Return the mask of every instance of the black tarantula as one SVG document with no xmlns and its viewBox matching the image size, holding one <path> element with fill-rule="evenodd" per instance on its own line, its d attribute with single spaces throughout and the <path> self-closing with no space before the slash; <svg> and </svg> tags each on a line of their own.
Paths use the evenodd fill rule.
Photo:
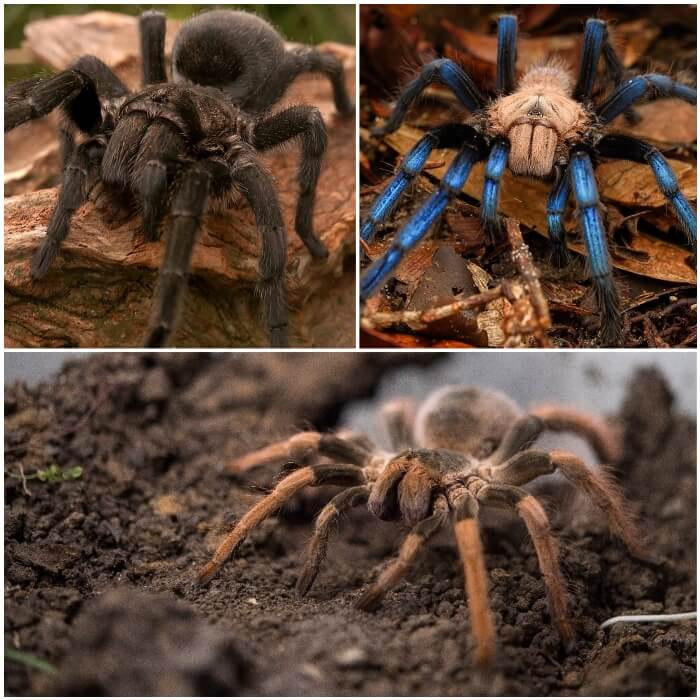
<svg viewBox="0 0 700 700">
<path fill-rule="evenodd" d="M 518 514 L 525 524 L 534 545 L 547 590 L 551 617 L 565 643 L 573 639 L 573 628 L 568 614 L 566 584 L 559 567 L 558 543 L 541 503 L 521 487 L 539 476 L 559 472 L 603 510 L 612 532 L 623 540 L 633 554 L 643 555 L 641 542 L 620 491 L 602 470 L 592 470 L 576 455 L 558 450 L 546 452 L 529 447 L 545 431 L 573 431 L 589 441 L 601 462 L 611 464 L 621 457 L 617 433 L 599 418 L 565 406 L 544 403 L 523 413 L 505 394 L 480 388 L 448 386 L 431 393 L 417 410 L 409 400 L 390 401 L 382 411 L 393 444 L 391 453 L 377 449 L 366 436 L 354 434 L 321 434 L 307 431 L 239 458 L 230 468 L 236 473 L 256 465 L 289 459 L 297 468 L 278 482 L 273 491 L 247 512 L 224 537 L 210 561 L 199 572 L 199 582 L 209 582 L 258 524 L 281 508 L 297 492 L 306 487 L 327 484 L 347 486 L 324 507 L 317 518 L 306 562 L 296 584 L 299 595 L 307 594 L 326 555 L 331 526 L 351 507 L 366 504 L 373 515 L 385 520 L 399 520 L 412 527 L 395 558 L 356 602 L 363 611 L 377 608 L 388 591 L 408 574 L 425 542 L 447 524 L 449 514 L 462 563 L 477 661 L 487 664 L 494 654 L 495 634 L 488 597 L 488 581 L 477 518 L 482 507 L 506 508 Z M 298 467 L 322 457 L 342 462 Z"/>
<path fill-rule="evenodd" d="M 450 59 L 439 59 L 427 64 L 401 94 L 388 121 L 371 131 L 376 137 L 398 130 L 413 103 L 430 83 L 440 83 L 449 88 L 471 115 L 467 123 L 448 124 L 431 129 L 407 154 L 398 173 L 374 201 L 361 227 L 361 238 L 369 242 L 397 204 L 410 183 L 419 175 L 433 150 L 441 147 L 459 150 L 437 190 L 395 236 L 389 249 L 366 270 L 360 287 L 363 299 L 377 292 L 410 249 L 422 239 L 453 197 L 461 192 L 475 163 L 486 160 L 481 212 L 483 228 L 494 235 L 500 230 L 499 208 L 500 182 L 506 166 L 516 175 L 552 181 L 553 185 L 547 204 L 547 221 L 554 265 L 563 266 L 570 260 L 565 242 L 564 213 L 572 193 L 577 205 L 579 219 L 588 255 L 587 262 L 601 318 L 602 342 L 607 345 L 620 344 L 622 324 L 617 290 L 614 283 L 593 166 L 599 156 L 647 163 L 691 244 L 696 244 L 696 211 L 680 191 L 675 174 L 658 149 L 633 137 L 610 133 L 610 123 L 621 114 L 633 115 L 632 107 L 638 100 L 672 96 L 696 105 L 696 90 L 657 73 L 625 78 L 622 64 L 610 41 L 605 22 L 590 18 L 585 25 L 580 72 L 576 79 L 562 63 L 553 62 L 529 68 L 516 83 L 517 18 L 508 14 L 498 19 L 497 40 L 496 95 L 484 96 L 466 72 Z M 594 88 L 601 59 L 614 89 L 600 103 L 594 103 Z"/>
<path fill-rule="evenodd" d="M 151 10 L 140 15 L 140 30 L 144 88 L 132 94 L 112 71 L 95 56 L 82 56 L 67 70 L 48 78 L 35 78 L 12 85 L 5 92 L 5 132 L 61 106 L 64 118 L 61 136 L 63 183 L 44 240 L 31 261 L 31 275 L 38 280 L 46 275 L 70 229 L 71 218 L 98 183 L 108 199 L 141 209 L 146 240 L 158 241 L 165 217 L 170 220 L 146 346 L 164 346 L 176 327 L 181 312 L 196 235 L 208 207 L 228 202 L 234 191 L 240 190 L 254 213 L 262 241 L 259 263 L 259 283 L 271 345 L 288 346 L 285 275 L 286 233 L 272 178 L 258 162 L 258 154 L 299 137 L 302 155 L 298 177 L 300 189 L 295 229 L 313 257 L 327 257 L 327 249 L 314 233 L 312 222 L 316 189 L 327 141 L 324 121 L 315 106 L 293 106 L 274 114 L 267 113 L 297 76 L 310 71 L 326 74 L 332 85 L 336 109 L 347 117 L 355 111 L 345 86 L 341 61 L 307 46 L 287 51 L 282 39 L 273 27 L 255 14 L 220 9 L 200 14 L 185 23 L 175 41 L 172 59 L 172 83 L 166 77 L 164 49 L 166 25 L 164 14 Z M 84 138 L 78 146 L 74 139 L 75 131 Z"/>
</svg>

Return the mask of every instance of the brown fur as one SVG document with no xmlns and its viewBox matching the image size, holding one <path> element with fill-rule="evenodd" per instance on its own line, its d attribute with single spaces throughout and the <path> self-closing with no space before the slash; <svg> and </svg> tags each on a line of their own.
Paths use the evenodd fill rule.
<svg viewBox="0 0 700 700">
<path fill-rule="evenodd" d="M 590 120 L 583 107 L 571 97 L 572 80 L 569 71 L 560 63 L 553 62 L 548 64 L 531 68 L 521 79 L 515 92 L 494 102 L 488 110 L 488 130 L 492 135 L 507 137 L 510 143 L 509 167 L 514 174 L 540 178 L 549 178 L 558 158 L 565 153 L 571 143 L 581 137 Z"/>
</svg>

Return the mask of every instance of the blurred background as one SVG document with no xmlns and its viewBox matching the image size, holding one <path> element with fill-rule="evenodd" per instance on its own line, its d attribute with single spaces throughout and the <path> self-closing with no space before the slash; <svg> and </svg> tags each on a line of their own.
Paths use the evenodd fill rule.
<svg viewBox="0 0 700 700">
<path fill-rule="evenodd" d="M 25 25 L 30 22 L 59 15 L 69 15 L 84 14 L 95 10 L 117 12 L 130 15 L 137 15 L 148 9 L 156 8 L 166 13 L 170 19 L 184 20 L 204 10 L 226 8 L 252 11 L 269 20 L 290 41 L 315 44 L 325 41 L 332 41 L 355 45 L 355 4 L 273 5 L 252 4 L 248 5 L 181 4 L 169 5 L 129 4 L 125 5 L 51 4 L 4 5 L 5 69 L 5 84 L 34 75 L 41 67 L 29 62 L 21 49 Z"/>
</svg>

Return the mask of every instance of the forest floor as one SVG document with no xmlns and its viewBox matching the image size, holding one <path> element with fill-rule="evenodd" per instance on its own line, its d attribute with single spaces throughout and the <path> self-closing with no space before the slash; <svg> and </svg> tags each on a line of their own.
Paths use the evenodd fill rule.
<svg viewBox="0 0 700 700">
<path fill-rule="evenodd" d="M 371 396 L 381 374 L 398 363 L 434 361 L 429 355 L 393 357 L 341 354 L 322 356 L 264 354 L 259 356 L 101 355 L 67 366 L 55 380 L 31 389 L 22 384 L 7 387 L 5 397 L 5 642 L 5 689 L 7 694 L 174 695 L 694 695 L 696 686 L 696 625 L 621 625 L 602 632 L 598 625 L 609 616 L 631 612 L 687 611 L 696 609 L 696 430 L 694 421 L 674 411 L 673 398 L 661 375 L 649 369 L 636 375 L 618 417 L 625 434 L 625 454 L 617 468 L 623 491 L 638 510 L 655 564 L 636 560 L 606 534 L 600 515 L 575 501 L 558 513 L 564 570 L 569 580 L 577 641 L 567 653 L 550 623 L 544 589 L 533 548 L 514 521 L 485 526 L 484 536 L 499 652 L 490 672 L 475 668 L 460 567 L 449 533 L 429 547 L 418 567 L 372 615 L 356 610 L 352 603 L 394 552 L 404 532 L 397 524 L 378 521 L 362 508 L 343 521 L 331 541 L 328 560 L 307 597 L 299 600 L 293 589 L 315 515 L 330 489 L 307 492 L 261 526 L 208 587 L 196 586 L 195 575 L 228 525 L 251 506 L 271 483 L 276 469 L 264 468 L 232 478 L 222 471 L 226 461 L 305 425 L 333 429 L 346 402 Z M 54 463 L 64 472 L 82 466 L 79 478 L 40 480 L 32 477 Z"/>
</svg>

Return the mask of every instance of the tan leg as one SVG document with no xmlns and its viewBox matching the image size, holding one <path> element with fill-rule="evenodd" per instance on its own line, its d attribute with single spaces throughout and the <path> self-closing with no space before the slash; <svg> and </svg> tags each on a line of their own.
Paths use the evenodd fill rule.
<svg viewBox="0 0 700 700">
<path fill-rule="evenodd" d="M 447 504 L 443 496 L 438 496 L 432 515 L 418 523 L 411 531 L 401 545 L 398 556 L 384 569 L 375 583 L 357 600 L 356 607 L 366 611 L 371 611 L 378 607 L 388 591 L 407 575 L 426 542 L 439 531 L 445 522 L 447 510 Z"/>
<path fill-rule="evenodd" d="M 211 559 L 199 572 L 198 579 L 200 583 L 206 583 L 210 581 L 229 557 L 245 539 L 252 529 L 284 505 L 293 495 L 306 486 L 317 486 L 323 484 L 356 485 L 365 483 L 364 471 L 356 465 L 331 465 L 325 464 L 298 469 L 281 480 L 270 494 L 264 498 L 249 510 L 223 539 Z"/>
<path fill-rule="evenodd" d="M 406 398 L 399 398 L 390 401 L 383 405 L 381 411 L 381 416 L 390 439 L 392 449 L 398 451 L 410 447 L 414 445 L 413 429 L 415 417 L 415 403 L 412 399 Z"/>
<path fill-rule="evenodd" d="M 321 511 L 315 521 L 315 531 L 309 547 L 307 558 L 301 573 L 297 581 L 296 589 L 299 596 L 304 596 L 311 587 L 326 556 L 327 548 L 331 527 L 345 511 L 367 502 L 369 494 L 369 486 L 363 485 L 347 489 L 335 496 Z"/>
<path fill-rule="evenodd" d="M 603 420 L 596 416 L 565 405 L 549 404 L 540 404 L 532 407 L 528 412 L 543 421 L 547 430 L 558 432 L 571 432 L 577 434 L 588 441 L 595 451 L 598 458 L 602 463 L 610 465 L 616 464 L 621 457 L 622 447 L 619 434 Z"/>
<path fill-rule="evenodd" d="M 369 451 L 362 446 L 349 439 L 336 435 L 308 431 L 298 433 L 285 440 L 268 445 L 258 450 L 246 454 L 233 460 L 227 464 L 226 469 L 229 473 L 237 473 L 244 472 L 255 467 L 277 462 L 292 461 L 303 464 L 320 455 L 343 460 L 355 464 L 361 465 L 365 463 L 369 455 Z"/>
<path fill-rule="evenodd" d="M 559 567 L 559 548 L 557 539 L 551 532 L 548 518 L 540 502 L 533 496 L 522 489 L 513 486 L 497 485 L 488 485 L 479 492 L 479 499 L 482 503 L 501 506 L 505 505 L 515 510 L 523 520 L 534 545 L 540 568 L 544 578 L 549 602 L 550 613 L 552 620 L 557 627 L 563 640 L 568 643 L 574 636 L 568 613 L 568 598 L 565 580 Z"/>
<path fill-rule="evenodd" d="M 642 557 L 646 554 L 642 539 L 638 531 L 633 517 L 620 489 L 614 481 L 608 476 L 603 468 L 598 471 L 593 471 L 578 457 L 574 454 L 562 451 L 550 451 L 551 462 L 575 487 L 585 492 L 598 507 L 606 514 L 611 531 L 625 543 L 632 554 Z"/>
<path fill-rule="evenodd" d="M 476 661 L 481 665 L 487 665 L 492 661 L 495 651 L 495 633 L 488 593 L 488 580 L 477 518 L 478 504 L 472 496 L 467 494 L 454 504 L 455 510 L 454 530 L 461 560 L 463 565 L 465 581 L 465 592 L 467 596 L 472 630 L 476 646 L 475 655 Z"/>
</svg>

